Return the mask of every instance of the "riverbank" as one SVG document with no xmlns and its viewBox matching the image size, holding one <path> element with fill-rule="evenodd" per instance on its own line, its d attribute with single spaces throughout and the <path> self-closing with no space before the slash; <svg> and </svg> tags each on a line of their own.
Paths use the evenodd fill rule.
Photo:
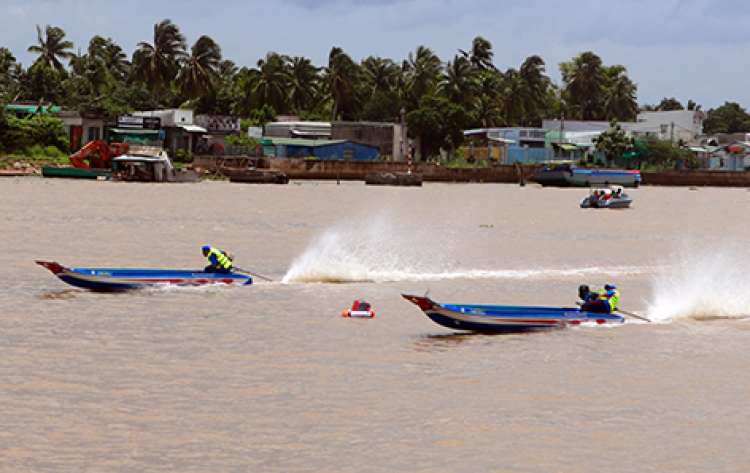
<svg viewBox="0 0 750 473">
<path fill-rule="evenodd" d="M 544 164 L 516 165 L 505 165 L 493 164 L 483 167 L 447 167 L 437 163 L 416 163 L 410 164 L 402 162 L 371 162 L 304 159 L 271 158 L 266 161 L 270 169 L 282 172 L 290 179 L 303 180 L 365 180 L 368 173 L 420 173 L 424 182 L 489 183 L 519 183 L 523 181 L 532 181 L 534 172 L 541 168 Z M 642 185 L 667 186 L 706 186 L 729 187 L 750 187 L 750 171 L 683 170 L 669 170 L 660 172 L 642 172 Z M 215 169 L 219 158 L 207 157 L 197 157 L 194 165 L 207 169 Z"/>
<path fill-rule="evenodd" d="M 283 174 L 293 180 L 366 180 L 367 175 L 373 173 L 384 173 L 403 174 L 409 172 L 422 175 L 423 182 L 487 183 L 519 183 L 533 180 L 533 174 L 543 164 L 521 165 L 506 165 L 492 164 L 482 167 L 447 167 L 437 163 L 430 163 L 378 162 L 344 161 L 309 159 L 266 158 L 263 167 Z M 641 185 L 670 186 L 750 187 L 750 171 L 690 170 L 668 170 L 659 172 L 641 172 L 642 180 Z M 28 176 L 41 175 L 41 168 L 46 165 L 57 165 L 37 160 L 26 160 L 5 164 L 5 169 L 0 169 L 0 177 Z M 208 156 L 197 156 L 192 167 L 211 171 L 211 176 L 228 159 Z"/>
</svg>

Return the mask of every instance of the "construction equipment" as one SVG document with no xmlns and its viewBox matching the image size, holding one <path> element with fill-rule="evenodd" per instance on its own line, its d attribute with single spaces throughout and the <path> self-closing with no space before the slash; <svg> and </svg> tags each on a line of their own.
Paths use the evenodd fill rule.
<svg viewBox="0 0 750 473">
<path fill-rule="evenodd" d="M 73 166 L 80 169 L 96 168 L 99 169 L 111 169 L 112 165 L 112 158 L 125 154 L 129 151 L 129 144 L 125 143 L 111 143 L 108 147 L 104 141 L 95 140 L 86 144 L 77 152 L 70 156 L 70 161 Z M 89 164 L 84 160 L 88 158 Z"/>
</svg>

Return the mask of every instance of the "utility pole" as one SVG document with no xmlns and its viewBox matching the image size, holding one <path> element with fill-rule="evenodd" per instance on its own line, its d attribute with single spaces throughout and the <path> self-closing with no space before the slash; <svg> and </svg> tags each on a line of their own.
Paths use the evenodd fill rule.
<svg viewBox="0 0 750 473">
<path fill-rule="evenodd" d="M 561 112 L 561 124 L 559 132 L 559 147 L 562 151 L 562 143 L 564 131 L 564 114 L 565 113 Z"/>
<path fill-rule="evenodd" d="M 674 143 L 674 122 L 672 121 L 670 125 L 670 144 L 673 145 Z"/>
</svg>

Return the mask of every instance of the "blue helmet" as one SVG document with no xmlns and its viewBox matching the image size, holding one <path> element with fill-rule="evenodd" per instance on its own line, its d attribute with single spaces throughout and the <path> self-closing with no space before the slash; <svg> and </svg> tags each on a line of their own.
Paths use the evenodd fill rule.
<svg viewBox="0 0 750 473">
<path fill-rule="evenodd" d="M 617 289 L 616 286 L 608 284 L 607 283 L 604 287 L 605 290 L 608 290 Z"/>
<path fill-rule="evenodd" d="M 204 246 L 203 245 L 202 250 L 206 251 L 210 251 L 210 247 L 208 246 Z"/>
</svg>

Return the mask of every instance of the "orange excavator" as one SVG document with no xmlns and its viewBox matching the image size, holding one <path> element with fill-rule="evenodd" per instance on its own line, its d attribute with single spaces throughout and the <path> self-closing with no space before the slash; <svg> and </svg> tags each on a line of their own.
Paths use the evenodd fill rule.
<svg viewBox="0 0 750 473">
<path fill-rule="evenodd" d="M 129 152 L 129 145 L 126 143 L 111 143 L 108 147 L 104 141 L 96 140 L 90 142 L 85 145 L 77 152 L 70 156 L 70 161 L 74 167 L 82 169 L 94 168 L 101 169 L 111 169 L 113 158 Z M 83 160 L 88 158 L 89 163 Z M 92 156 L 95 152 L 98 156 Z"/>
</svg>

